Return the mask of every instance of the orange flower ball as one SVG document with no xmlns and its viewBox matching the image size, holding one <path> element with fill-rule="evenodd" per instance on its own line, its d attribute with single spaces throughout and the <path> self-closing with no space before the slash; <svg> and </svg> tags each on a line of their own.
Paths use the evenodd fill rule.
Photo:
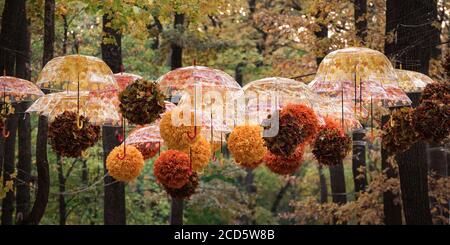
<svg viewBox="0 0 450 245">
<path fill-rule="evenodd" d="M 302 139 L 299 143 L 307 143 L 312 141 L 317 133 L 319 129 L 319 121 L 316 114 L 311 108 L 303 104 L 289 104 L 282 108 L 280 115 L 280 118 L 284 119 L 295 118 L 299 124 L 301 128 L 301 133 Z M 282 121 L 281 124 L 287 123 Z"/>
<path fill-rule="evenodd" d="M 247 125 L 243 126 L 238 126 L 233 130 L 229 136 L 228 141 L 228 148 L 230 152 L 234 158 L 236 163 L 244 167 L 249 168 L 254 168 L 259 165 L 267 150 L 264 144 L 264 141 L 261 135 L 262 131 L 261 127 L 257 125 Z"/>
<path fill-rule="evenodd" d="M 123 145 L 114 148 L 110 153 L 107 158 L 106 163 L 106 167 L 110 176 L 117 180 L 126 182 L 131 181 L 138 177 L 143 169 L 144 163 L 144 159 L 140 151 L 133 146 L 129 145 L 126 146 L 126 152 L 125 157 L 124 154 L 124 149 Z M 120 157 L 124 157 L 124 158 L 125 159 L 120 159 Z"/>
<path fill-rule="evenodd" d="M 212 153 L 211 152 L 211 146 L 209 142 L 203 137 L 199 137 L 196 142 L 195 142 L 189 147 L 183 150 L 190 158 L 191 162 L 192 161 L 191 165 L 193 170 L 200 173 L 206 168 L 209 163 L 210 158 Z"/>
<path fill-rule="evenodd" d="M 179 189 L 188 183 L 191 172 L 190 161 L 189 157 L 186 153 L 174 150 L 169 150 L 162 153 L 156 160 L 154 164 L 154 174 L 159 182 L 165 186 L 171 188 Z"/>
<path fill-rule="evenodd" d="M 273 172 L 282 175 L 290 175 L 294 173 L 298 170 L 301 165 L 303 161 L 303 156 L 305 144 L 300 144 L 296 149 L 294 153 L 288 157 L 276 155 L 268 151 L 264 157 L 264 161 L 267 168 Z"/>
<path fill-rule="evenodd" d="M 191 125 L 186 125 L 188 126 L 183 125 L 175 126 L 176 124 L 172 123 L 172 113 L 178 110 L 173 110 L 165 113 L 162 117 L 160 124 L 160 134 L 169 149 L 177 150 L 181 150 L 185 149 L 194 142 L 200 137 L 201 127 L 194 127 L 194 112 L 191 113 Z"/>
</svg>

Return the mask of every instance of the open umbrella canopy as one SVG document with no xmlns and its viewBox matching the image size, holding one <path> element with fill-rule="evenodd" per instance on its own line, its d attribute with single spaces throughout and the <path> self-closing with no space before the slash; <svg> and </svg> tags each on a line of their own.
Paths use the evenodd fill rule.
<svg viewBox="0 0 450 245">
<path fill-rule="evenodd" d="M 2 103 L 4 99 L 5 103 L 12 103 L 24 101 L 33 101 L 40 97 L 44 95 L 44 94 L 36 85 L 29 81 L 14 77 L 6 76 L 0 76 L 0 96 Z"/>
<path fill-rule="evenodd" d="M 103 91 L 118 90 L 119 88 L 111 70 L 108 65 L 98 58 L 90 56 L 78 55 L 69 55 L 55 58 L 49 61 L 44 67 L 39 76 L 36 84 L 43 89 L 47 89 L 51 91 L 77 91 L 79 86 L 79 91 Z"/>
<path fill-rule="evenodd" d="M 129 73 L 124 73 L 124 72 L 122 73 L 118 73 L 114 74 L 114 77 L 119 87 L 120 91 L 124 90 L 128 85 L 138 80 L 143 78 L 141 76 Z"/>
<path fill-rule="evenodd" d="M 143 126 L 135 128 L 128 136 L 126 139 L 127 144 L 158 143 L 163 143 L 163 140 L 160 135 L 159 124 L 160 123 L 154 123 L 152 124 Z"/>
<path fill-rule="evenodd" d="M 79 99 L 78 98 L 77 92 L 67 91 L 69 92 L 61 92 L 48 94 L 38 99 L 27 109 L 26 113 L 39 113 L 37 114 L 48 116 L 50 121 L 51 121 L 57 116 L 65 111 L 72 111 L 76 112 L 78 109 L 78 100 L 79 102 L 80 114 L 86 116 L 93 125 L 120 125 L 121 121 L 121 117 L 118 111 L 118 101 L 117 97 L 97 97 L 86 91 L 80 92 Z"/>
<path fill-rule="evenodd" d="M 320 96 L 309 88 L 307 85 L 301 82 L 291 79 L 279 77 L 270 77 L 247 83 L 243 88 L 245 100 L 257 99 L 260 100 L 270 100 L 272 94 L 276 97 L 281 104 L 292 103 L 303 103 L 308 105 L 313 106 L 322 100 L 321 96 Z"/>
<path fill-rule="evenodd" d="M 426 86 L 427 84 L 434 83 L 434 81 L 429 77 L 421 73 L 413 71 L 397 69 L 395 71 L 398 77 L 399 85 L 399 86 L 403 91 L 408 92 L 422 92 Z"/>
<path fill-rule="evenodd" d="M 223 97 L 229 92 L 235 92 L 241 90 L 240 85 L 235 81 L 233 77 L 222 71 L 202 66 L 190 66 L 173 70 L 162 76 L 156 81 L 167 97 L 171 97 L 173 102 L 177 102 L 183 95 L 185 91 L 192 96 L 199 93 L 204 94 L 210 91 L 218 91 Z"/>
<path fill-rule="evenodd" d="M 321 63 L 318 70 L 315 78 L 309 85 L 313 90 L 319 94 L 342 99 L 349 101 L 367 102 L 372 100 L 379 104 L 388 107 L 394 106 L 409 105 L 411 102 L 407 95 L 403 92 L 399 86 L 397 76 L 392 65 L 385 55 L 380 52 L 366 48 L 347 48 L 334 51 L 327 55 Z"/>
</svg>

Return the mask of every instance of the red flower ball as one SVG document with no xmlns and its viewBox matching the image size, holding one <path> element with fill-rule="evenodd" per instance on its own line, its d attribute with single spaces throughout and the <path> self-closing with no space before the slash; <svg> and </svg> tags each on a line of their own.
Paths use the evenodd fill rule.
<svg viewBox="0 0 450 245">
<path fill-rule="evenodd" d="M 183 199 L 188 198 L 194 194 L 195 194 L 197 188 L 199 184 L 199 179 L 197 173 L 193 172 L 190 176 L 189 179 L 188 183 L 187 183 L 183 186 L 182 187 L 177 189 L 175 188 L 171 188 L 164 185 L 163 185 L 167 193 L 173 198 Z"/>
<path fill-rule="evenodd" d="M 270 152 L 267 152 L 263 160 L 267 168 L 273 172 L 282 175 L 289 175 L 294 173 L 298 170 L 301 165 L 303 161 L 303 156 L 305 145 L 300 143 L 297 147 L 294 153 L 287 157 L 276 155 Z"/>
<path fill-rule="evenodd" d="M 159 182 L 165 186 L 172 188 L 180 188 L 189 182 L 189 178 L 192 173 L 190 165 L 190 161 L 189 157 L 186 153 L 174 150 L 169 150 L 162 153 L 156 160 L 154 164 L 154 174 Z"/>
</svg>

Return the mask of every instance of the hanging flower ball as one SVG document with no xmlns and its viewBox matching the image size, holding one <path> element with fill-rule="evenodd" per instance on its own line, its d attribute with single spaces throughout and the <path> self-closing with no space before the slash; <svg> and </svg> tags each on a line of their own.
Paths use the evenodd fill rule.
<svg viewBox="0 0 450 245">
<path fill-rule="evenodd" d="M 155 156 L 160 150 L 160 143 L 158 142 L 149 142 L 145 143 L 138 143 L 130 144 L 139 150 L 143 156 L 145 161 L 146 160 L 149 159 Z"/>
<path fill-rule="evenodd" d="M 411 108 L 403 108 L 396 110 L 392 113 L 390 121 L 389 121 L 383 126 L 383 130 L 381 135 L 382 141 L 382 146 L 389 154 L 393 154 L 400 153 L 407 150 L 410 146 L 416 142 L 419 138 L 418 134 L 412 129 L 413 113 L 414 110 Z"/>
<path fill-rule="evenodd" d="M 310 142 L 318 131 L 319 123 L 317 116 L 312 109 L 305 105 L 301 104 L 287 104 L 279 113 L 279 130 L 277 135 L 273 137 L 264 137 L 266 145 L 271 152 L 277 155 L 287 156 L 291 155 L 295 151 L 297 146 L 302 143 L 306 143 Z"/>
<path fill-rule="evenodd" d="M 125 118 L 132 123 L 141 125 L 146 124 L 150 124 L 160 117 L 160 114 L 164 112 L 165 108 L 165 104 L 164 100 L 165 96 L 161 91 L 158 84 L 152 81 L 140 79 L 129 85 L 119 94 L 120 106 L 120 111 Z"/>
<path fill-rule="evenodd" d="M 264 161 L 267 168 L 271 171 L 277 174 L 284 175 L 290 175 L 294 173 L 298 170 L 301 165 L 303 161 L 303 156 L 305 145 L 303 144 L 299 144 L 293 154 L 287 157 L 283 156 L 276 155 L 268 151 L 264 157 L 263 161 Z"/>
<path fill-rule="evenodd" d="M 171 188 L 163 185 L 167 193 L 173 198 L 183 199 L 188 198 L 195 194 L 196 190 L 199 185 L 199 178 L 196 172 L 193 172 L 189 177 L 189 181 L 184 185 L 180 188 Z"/>
<path fill-rule="evenodd" d="M 438 100 L 444 102 L 445 104 L 449 104 L 450 102 L 450 83 L 448 82 L 435 82 L 437 83 L 433 83 L 427 84 L 427 85 L 422 93 L 420 100 L 420 103 L 427 100 Z"/>
<path fill-rule="evenodd" d="M 54 151 L 61 156 L 68 157 L 80 157 L 83 151 L 92 146 L 100 139 L 100 127 L 91 125 L 88 119 L 81 115 L 79 119 L 83 124 L 83 126 L 80 130 L 77 125 L 77 113 L 66 111 L 54 118 L 54 121 L 50 123 L 48 131 L 49 143 Z"/>
<path fill-rule="evenodd" d="M 106 160 L 106 167 L 110 176 L 117 180 L 126 182 L 131 181 L 135 179 L 139 176 L 143 169 L 144 163 L 144 159 L 141 153 L 138 149 L 131 145 L 126 145 L 125 155 L 124 152 L 124 147 L 125 146 L 121 145 L 114 148 L 109 154 Z"/>
<path fill-rule="evenodd" d="M 192 173 L 190 165 L 190 161 L 189 157 L 186 153 L 174 150 L 169 150 L 162 153 L 156 160 L 154 164 L 154 174 L 160 183 L 167 187 L 174 188 L 180 188 L 187 184 Z"/>
<path fill-rule="evenodd" d="M 185 152 L 190 157 L 192 169 L 196 172 L 202 173 L 209 163 L 210 158 L 212 153 L 211 152 L 211 146 L 210 144 L 204 137 L 200 136 L 192 145 L 182 151 Z"/>
<path fill-rule="evenodd" d="M 165 113 L 162 117 L 160 124 L 160 134 L 169 149 L 179 150 L 183 150 L 189 147 L 193 143 L 200 137 L 201 127 L 197 126 L 196 128 L 194 125 L 194 115 L 193 111 L 190 115 L 191 117 L 191 125 L 183 125 L 175 126 L 176 124 L 172 122 L 172 113 L 176 113 L 178 110 L 173 110 Z M 182 119 L 184 115 L 180 114 L 180 119 Z"/>
<path fill-rule="evenodd" d="M 239 126 L 235 127 L 229 136 L 228 141 L 228 148 L 230 152 L 235 160 L 235 162 L 243 167 L 250 168 L 254 168 L 258 166 L 265 154 L 267 150 L 265 146 L 261 135 L 262 131 L 261 127 L 257 125 L 247 125 L 243 126 Z"/>
<path fill-rule="evenodd" d="M 320 164 L 329 165 L 335 165 L 340 163 L 343 158 L 347 155 L 351 148 L 351 138 L 343 132 L 336 122 L 329 118 L 326 118 L 326 124 L 321 127 L 313 143 L 312 148 L 313 146 L 312 152 L 313 154 Z"/>
<path fill-rule="evenodd" d="M 431 142 L 444 143 L 449 140 L 450 134 L 450 104 L 439 100 L 425 100 L 415 109 L 412 115 L 412 123 L 414 130 L 418 133 L 420 137 Z"/>
</svg>

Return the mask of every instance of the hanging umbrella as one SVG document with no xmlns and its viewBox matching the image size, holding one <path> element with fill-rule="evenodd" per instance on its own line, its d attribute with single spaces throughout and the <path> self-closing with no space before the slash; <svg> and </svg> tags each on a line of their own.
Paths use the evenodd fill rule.
<svg viewBox="0 0 450 245">
<path fill-rule="evenodd" d="M 162 76 L 156 81 L 165 94 L 173 100 L 171 101 L 178 102 L 185 92 L 189 93 L 192 97 L 197 93 L 196 89 L 201 89 L 201 93 L 204 94 L 209 91 L 218 91 L 222 96 L 226 96 L 226 93 L 241 91 L 241 86 L 229 75 L 222 71 L 202 66 L 190 66 L 173 70 Z"/>
<path fill-rule="evenodd" d="M 247 120 L 252 123 L 261 123 L 268 115 L 272 114 L 275 109 L 279 110 L 284 106 L 290 103 L 297 103 L 305 104 L 314 110 L 318 116 L 321 123 L 324 123 L 325 116 L 340 116 L 344 113 L 344 124 L 346 129 L 350 130 L 361 126 L 354 114 L 350 103 L 344 103 L 343 105 L 338 101 L 318 95 L 309 88 L 306 84 L 292 79 L 276 77 L 271 77 L 250 82 L 243 87 L 246 101 L 246 109 Z"/>
<path fill-rule="evenodd" d="M 51 122 L 56 116 L 57 116 L 65 111 L 77 111 L 79 106 L 79 113 L 88 118 L 93 125 L 101 126 L 104 125 L 111 125 L 116 126 L 120 125 L 121 117 L 118 111 L 118 101 L 117 97 L 100 97 L 92 95 L 90 92 L 85 91 L 81 91 L 79 95 L 75 92 L 67 91 L 69 92 L 59 92 L 45 95 L 37 100 L 27 109 L 26 113 L 36 113 L 47 116 Z"/>
<path fill-rule="evenodd" d="M 33 83 L 29 81 L 14 77 L 6 76 L 0 76 L 0 91 L 5 102 L 10 103 L 20 102 L 25 101 L 33 101 L 40 97 L 44 95 L 42 91 Z"/>
<path fill-rule="evenodd" d="M 138 80 L 142 79 L 142 77 L 141 76 L 129 73 L 121 72 L 122 73 L 118 73 L 114 74 L 114 77 L 119 87 L 120 91 L 122 91 L 130 84 Z"/>
<path fill-rule="evenodd" d="M 400 89 L 397 77 L 392 65 L 385 55 L 377 51 L 366 48 L 347 48 L 332 52 L 326 56 L 319 66 L 315 79 L 309 85 L 316 93 L 332 97 L 342 99 L 346 101 L 365 102 L 373 101 L 379 104 L 389 107 L 407 105 L 412 104 L 407 95 Z"/>
<path fill-rule="evenodd" d="M 36 84 L 43 89 L 47 89 L 51 91 L 103 91 L 118 90 L 119 86 L 115 80 L 112 72 L 108 65 L 98 58 L 90 56 L 78 55 L 69 55 L 55 58 L 49 61 L 44 67 L 39 76 Z"/>
<path fill-rule="evenodd" d="M 1 115 L 3 127 L 2 128 L 2 134 L 5 139 L 9 136 L 9 132 L 7 132 L 6 127 L 5 121 L 8 114 L 13 113 L 13 108 L 8 104 L 29 101 L 33 101 L 40 97 L 44 95 L 43 93 L 36 85 L 29 81 L 22 79 L 14 77 L 6 76 L 0 76 L 0 83 L 1 105 Z"/>
<path fill-rule="evenodd" d="M 427 84 L 434 83 L 434 81 L 429 77 L 421 73 L 413 71 L 397 69 L 395 71 L 398 77 L 399 85 L 399 86 L 403 91 L 408 92 L 422 92 L 426 86 Z"/>
</svg>

